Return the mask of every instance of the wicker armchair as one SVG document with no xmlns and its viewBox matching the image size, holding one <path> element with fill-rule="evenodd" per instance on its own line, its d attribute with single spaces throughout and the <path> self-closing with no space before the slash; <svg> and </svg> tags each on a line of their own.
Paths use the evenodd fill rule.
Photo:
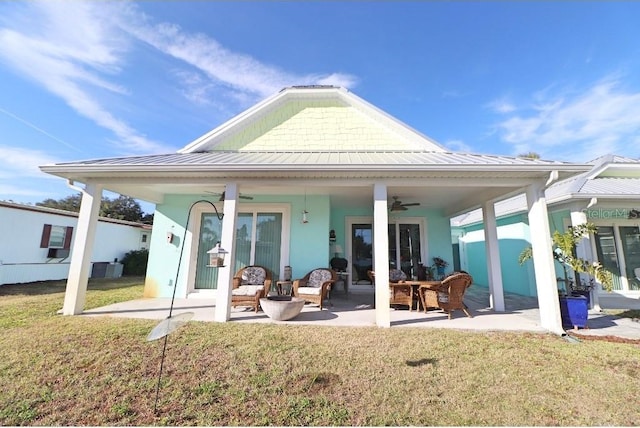
<svg viewBox="0 0 640 428">
<path fill-rule="evenodd" d="M 408 306 L 410 311 L 413 309 L 414 296 L 412 285 L 404 282 L 406 279 L 406 274 L 400 270 L 396 269 L 391 269 L 389 272 L 389 277 L 390 305 L 404 305 Z M 375 281 L 375 271 L 368 271 L 367 274 L 373 284 Z"/>
<path fill-rule="evenodd" d="M 272 281 L 272 274 L 268 268 L 257 266 L 247 266 L 239 270 L 233 278 L 233 284 L 231 304 L 232 307 L 241 306 L 249 306 L 254 308 L 255 312 L 258 312 L 260 305 L 260 298 L 265 297 L 270 289 Z"/>
<path fill-rule="evenodd" d="M 332 285 L 336 282 L 337 278 L 335 271 L 325 268 L 318 268 L 309 272 L 303 278 L 294 280 L 292 288 L 293 296 L 301 298 L 309 302 L 319 305 L 321 311 L 323 307 L 323 302 L 327 297 L 329 291 Z"/>
<path fill-rule="evenodd" d="M 457 309 L 462 310 L 468 317 L 472 317 L 463 301 L 463 298 L 467 288 L 472 284 L 472 277 L 466 273 L 454 273 L 442 280 L 441 285 L 433 288 L 424 290 L 423 293 L 426 313 L 427 308 L 439 308 L 444 310 L 447 314 L 450 320 L 452 312 Z"/>
</svg>

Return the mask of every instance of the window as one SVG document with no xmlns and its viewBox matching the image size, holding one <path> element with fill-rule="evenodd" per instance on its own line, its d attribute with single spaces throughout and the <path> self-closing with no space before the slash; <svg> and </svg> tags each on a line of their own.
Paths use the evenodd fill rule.
<svg viewBox="0 0 640 428">
<path fill-rule="evenodd" d="M 61 226 L 45 224 L 43 228 L 43 231 L 41 239 L 40 248 L 48 248 L 48 258 L 55 258 L 68 257 L 72 239 L 73 227 Z"/>
</svg>

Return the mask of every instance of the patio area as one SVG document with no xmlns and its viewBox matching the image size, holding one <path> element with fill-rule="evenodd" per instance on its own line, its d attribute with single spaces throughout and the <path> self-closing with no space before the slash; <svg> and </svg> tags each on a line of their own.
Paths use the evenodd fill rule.
<svg viewBox="0 0 640 428">
<path fill-rule="evenodd" d="M 467 290 L 464 300 L 474 318 L 469 318 L 461 311 L 454 311 L 451 321 L 442 310 L 418 311 L 409 311 L 406 307 L 390 308 L 391 327 L 446 328 L 481 331 L 522 331 L 543 333 L 547 331 L 540 326 L 537 298 L 505 293 L 506 312 L 495 312 L 489 308 L 489 294 L 487 288 L 472 286 Z M 354 285 L 349 288 L 348 296 L 341 288 L 333 291 L 324 309 L 320 311 L 317 305 L 307 304 L 299 315 L 289 321 L 274 321 L 261 311 L 255 313 L 252 308 L 238 307 L 231 310 L 231 322 L 304 324 L 311 325 L 341 327 L 348 326 L 375 327 L 374 291 L 371 285 Z M 171 298 L 150 298 L 133 300 L 84 311 L 83 316 L 100 316 L 154 319 L 161 320 L 168 316 Z M 580 329 L 579 333 L 585 335 L 615 336 L 623 338 L 640 340 L 640 322 L 627 318 L 618 318 L 595 311 L 589 311 L 588 329 Z M 214 322 L 215 299 L 197 298 L 175 299 L 174 303 L 173 316 L 186 311 L 194 313 L 193 321 Z M 640 309 L 640 299 L 629 306 Z M 601 305 L 606 309 L 606 299 L 601 299 Z"/>
</svg>

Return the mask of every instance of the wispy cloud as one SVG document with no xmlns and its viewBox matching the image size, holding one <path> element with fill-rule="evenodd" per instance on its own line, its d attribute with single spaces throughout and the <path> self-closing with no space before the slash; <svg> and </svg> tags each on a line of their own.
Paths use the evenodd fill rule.
<svg viewBox="0 0 640 428">
<path fill-rule="evenodd" d="M 138 151 L 153 152 L 166 150 L 161 144 L 147 139 L 123 120 L 114 116 L 100 100 L 105 92 L 126 96 L 127 90 L 111 78 L 121 70 L 124 55 L 128 47 L 126 38 L 120 36 L 114 21 L 120 13 L 118 7 L 103 3 L 99 5 L 87 2 L 32 2 L 20 11 L 27 14 L 15 16 L 16 23 L 20 23 L 28 16 L 40 25 L 19 25 L 15 28 L 0 28 L 0 59 L 12 67 L 22 75 L 29 78 L 63 100 L 80 115 L 93 121 L 98 125 L 113 132 L 124 147 Z"/>
<path fill-rule="evenodd" d="M 201 90 L 214 89 L 220 92 L 229 92 L 228 97 L 250 101 L 252 103 L 259 99 L 273 94 L 287 86 L 312 84 L 335 85 L 350 88 L 357 84 L 357 78 L 351 74 L 334 72 L 326 74 L 318 73 L 303 75 L 288 72 L 274 65 L 265 64 L 248 55 L 227 49 L 214 39 L 205 34 L 185 32 L 180 26 L 169 23 L 153 23 L 150 18 L 130 8 L 129 20 L 121 20 L 122 28 L 135 37 L 167 55 L 180 60 L 205 74 L 214 84 L 200 86 Z M 193 88 L 193 73 L 183 73 L 185 87 Z M 202 92 L 188 91 L 190 95 L 195 95 L 201 100 Z"/>
<path fill-rule="evenodd" d="M 41 151 L 14 147 L 0 146 L 0 159 L 4 160 L 0 164 L 0 179 L 5 179 L 38 178 L 53 178 L 52 176 L 42 173 L 39 169 L 39 165 L 55 163 L 56 159 Z"/>
<path fill-rule="evenodd" d="M 546 158 L 574 161 L 587 161 L 608 153 L 613 153 L 633 157 L 640 157 L 640 93 L 625 89 L 617 75 L 602 80 L 585 89 L 577 90 L 547 90 L 533 95 L 531 103 L 526 109 L 507 112 L 507 118 L 497 124 L 496 128 L 502 140 L 513 146 L 515 154 L 533 151 Z"/>
<path fill-rule="evenodd" d="M 471 146 L 465 143 L 464 141 L 460 140 L 450 140 L 444 142 L 444 146 L 447 148 L 451 151 L 456 152 L 462 152 L 473 153 L 474 151 Z"/>
<path fill-rule="evenodd" d="M 142 13 L 135 4 L 128 2 L 66 2 L 50 0 L 21 3 L 0 17 L 0 60 L 24 77 L 29 79 L 61 99 L 81 116 L 114 134 L 114 138 L 110 139 L 120 152 L 151 153 L 176 150 L 162 143 L 149 138 L 123 117 L 123 104 L 134 105 L 133 90 L 124 83 L 124 75 L 134 67 L 135 49 L 141 41 L 154 48 L 156 53 L 177 63 L 175 74 L 179 90 L 189 102 L 207 106 L 211 99 L 221 107 L 230 104 L 234 113 L 287 86 L 301 84 L 333 84 L 352 88 L 358 80 L 350 74 L 334 72 L 300 75 L 283 70 L 276 66 L 263 63 L 244 53 L 232 51 L 207 35 L 190 33 L 171 23 L 163 22 L 157 23 Z"/>
<path fill-rule="evenodd" d="M 492 101 L 486 106 L 491 110 L 498 113 L 505 114 L 510 113 L 516 110 L 516 106 L 510 101 L 505 97 Z"/>
</svg>

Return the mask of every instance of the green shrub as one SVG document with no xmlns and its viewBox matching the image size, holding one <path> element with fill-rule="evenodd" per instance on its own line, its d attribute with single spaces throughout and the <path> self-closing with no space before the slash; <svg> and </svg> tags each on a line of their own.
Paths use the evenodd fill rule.
<svg viewBox="0 0 640 428">
<path fill-rule="evenodd" d="M 129 275 L 142 276 L 146 274 L 148 258 L 149 253 L 147 249 L 143 249 L 139 250 L 133 250 L 126 253 L 122 260 L 123 268 L 123 275 Z"/>
</svg>

